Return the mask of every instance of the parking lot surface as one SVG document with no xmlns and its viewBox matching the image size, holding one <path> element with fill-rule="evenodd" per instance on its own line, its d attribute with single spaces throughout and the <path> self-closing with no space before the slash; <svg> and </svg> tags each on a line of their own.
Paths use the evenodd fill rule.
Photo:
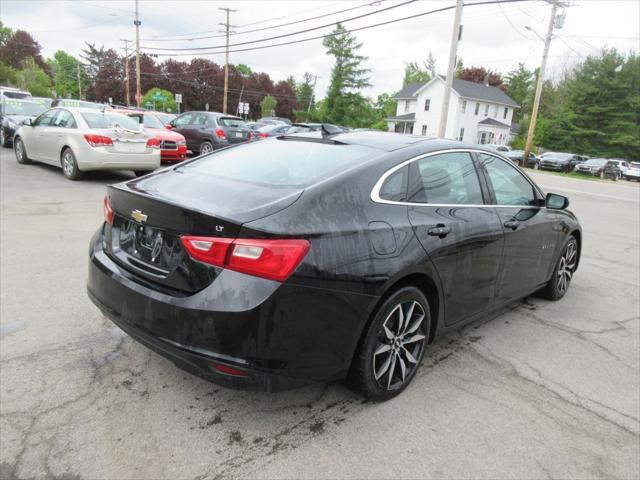
<svg viewBox="0 0 640 480">
<path fill-rule="evenodd" d="M 131 177 L 126 173 L 94 173 L 79 183 L 66 180 L 58 169 L 42 165 L 18 165 L 11 150 L 0 149 L 1 226 L 0 233 L 0 478 L 29 478 L 165 478 L 638 478 L 640 474 L 640 183 L 596 182 L 536 173 L 534 177 L 545 190 L 567 195 L 584 228 L 583 260 L 566 297 L 557 303 L 531 297 L 492 317 L 468 326 L 430 346 L 414 383 L 398 398 L 380 405 L 364 402 L 341 383 L 314 386 L 277 394 L 251 393 L 223 389 L 178 370 L 173 364 L 129 339 L 94 307 L 85 294 L 89 239 L 102 221 L 102 200 L 106 185 Z"/>
</svg>

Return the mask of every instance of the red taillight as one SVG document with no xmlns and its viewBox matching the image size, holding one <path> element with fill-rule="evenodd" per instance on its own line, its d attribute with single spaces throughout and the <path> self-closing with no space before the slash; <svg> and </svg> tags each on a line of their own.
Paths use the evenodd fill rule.
<svg viewBox="0 0 640 480">
<path fill-rule="evenodd" d="M 221 139 L 226 139 L 226 135 L 223 129 L 219 128 L 218 127 L 215 131 L 216 136 Z"/>
<path fill-rule="evenodd" d="M 113 224 L 114 212 L 111 207 L 109 201 L 108 196 L 105 196 L 103 200 L 103 207 L 104 217 L 106 222 L 111 225 Z"/>
<path fill-rule="evenodd" d="M 247 137 L 250 141 L 253 137 L 253 133 L 252 132 L 248 132 L 248 135 Z"/>
<path fill-rule="evenodd" d="M 211 237 L 181 236 L 182 243 L 192 258 L 216 266 L 251 275 L 283 282 L 291 275 L 308 252 L 310 245 L 308 241 L 295 239 L 291 240 L 285 239 L 270 240 L 252 239 L 231 239 Z"/>
<path fill-rule="evenodd" d="M 154 138 L 149 138 L 146 145 L 147 145 L 148 148 L 160 148 L 160 139 L 156 137 L 152 137 Z"/>
<path fill-rule="evenodd" d="M 267 135 L 269 134 L 265 133 L 262 132 L 258 134 L 260 138 L 266 138 L 269 136 Z"/>
<path fill-rule="evenodd" d="M 93 147 L 105 146 L 109 146 L 113 145 L 111 137 L 101 135 L 93 134 L 84 134 L 85 140 Z"/>
<path fill-rule="evenodd" d="M 216 370 L 224 374 L 245 377 L 249 375 L 245 371 L 237 369 L 233 367 L 215 362 L 212 362 L 212 367 Z"/>
</svg>

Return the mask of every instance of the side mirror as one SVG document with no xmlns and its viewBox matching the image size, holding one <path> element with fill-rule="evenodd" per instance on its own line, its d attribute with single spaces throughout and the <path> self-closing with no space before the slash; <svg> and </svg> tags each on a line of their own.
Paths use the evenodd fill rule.
<svg viewBox="0 0 640 480">
<path fill-rule="evenodd" d="M 30 118 L 26 118 L 22 123 L 25 125 L 29 126 L 33 126 L 33 120 Z"/>
<path fill-rule="evenodd" d="M 169 130 L 171 130 L 175 127 L 170 123 L 169 123 L 165 125 L 165 128 Z"/>
<path fill-rule="evenodd" d="M 566 209 L 569 205 L 569 199 L 564 196 L 552 193 L 548 193 L 546 197 L 545 203 L 547 208 L 552 209 Z"/>
</svg>

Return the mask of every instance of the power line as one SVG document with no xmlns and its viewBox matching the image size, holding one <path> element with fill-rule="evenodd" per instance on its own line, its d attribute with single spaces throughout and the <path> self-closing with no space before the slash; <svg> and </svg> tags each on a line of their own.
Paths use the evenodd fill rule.
<svg viewBox="0 0 640 480">
<path fill-rule="evenodd" d="M 241 42 L 233 44 L 223 45 L 217 45 L 201 47 L 177 48 L 141 47 L 146 50 L 159 51 L 186 51 L 184 50 L 196 51 L 231 47 L 240 46 L 263 42 L 292 36 L 317 30 L 333 26 L 337 23 L 344 23 L 363 18 L 397 8 L 419 1 L 417 0 L 407 0 L 407 1 L 381 9 L 349 18 L 332 22 L 327 24 L 298 31 L 260 39 L 251 41 Z"/>
<path fill-rule="evenodd" d="M 230 35 L 238 35 L 262 31 L 279 28 L 292 25 L 314 20 L 347 12 L 365 7 L 372 6 L 378 2 L 371 2 L 366 4 L 348 8 L 346 9 L 296 21 L 273 26 L 265 27 L 239 32 L 234 32 Z M 226 35 L 212 35 L 210 36 L 194 37 L 181 39 L 169 38 L 150 40 L 154 42 L 181 41 L 190 41 L 214 38 L 220 38 Z"/>
<path fill-rule="evenodd" d="M 503 8 L 502 5 L 498 4 L 498 6 L 502 14 L 512 28 L 522 37 L 528 40 L 532 40 L 532 39 L 524 34 L 509 18 Z"/>
<path fill-rule="evenodd" d="M 455 5 L 440 8 L 412 15 L 361 27 L 343 30 L 345 31 L 340 33 L 351 33 L 387 25 L 407 20 L 415 19 L 421 17 L 454 9 Z M 290 41 L 277 43 L 269 45 L 230 50 L 229 53 L 233 53 L 258 50 L 301 43 L 325 38 L 335 35 L 332 33 Z M 157 53 L 156 56 L 167 56 L 171 57 L 180 56 L 211 55 L 215 55 L 225 53 L 218 51 L 216 52 L 194 52 L 172 53 Z M 467 7 L 496 4 L 501 3 L 510 3 L 534 1 L 535 0 L 487 0 L 468 4 L 465 6 Z"/>
</svg>

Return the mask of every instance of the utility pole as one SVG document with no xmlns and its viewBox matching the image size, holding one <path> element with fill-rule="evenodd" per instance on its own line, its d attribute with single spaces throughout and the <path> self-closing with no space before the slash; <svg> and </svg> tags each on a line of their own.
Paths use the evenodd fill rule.
<svg viewBox="0 0 640 480">
<path fill-rule="evenodd" d="M 139 19 L 139 9 L 138 0 L 135 0 L 135 18 L 134 22 L 136 33 L 136 40 L 135 38 L 136 46 L 136 104 L 138 108 L 140 106 L 141 98 L 141 89 L 140 66 L 140 50 L 139 31 L 139 27 L 141 23 Z"/>
<path fill-rule="evenodd" d="M 128 46 L 129 40 L 125 39 L 120 40 L 124 42 L 125 60 L 125 91 L 126 105 L 130 107 L 130 90 L 129 69 L 129 51 Z"/>
<path fill-rule="evenodd" d="M 78 99 L 81 100 L 82 93 L 81 86 L 80 64 L 80 63 L 78 60 L 77 65 L 77 72 L 78 92 Z"/>
<path fill-rule="evenodd" d="M 463 5 L 463 0 L 456 0 L 456 6 L 454 16 L 454 22 L 451 40 L 449 56 L 449 61 L 442 107 L 438 132 L 438 137 L 443 138 L 445 137 L 449 107 L 453 79 L 456 63 L 458 41 L 460 40 L 461 29 L 460 29 Z"/>
<path fill-rule="evenodd" d="M 226 11 L 226 22 L 219 24 L 225 26 L 226 40 L 225 65 L 224 87 L 223 108 L 223 113 L 227 113 L 228 86 L 228 78 L 229 56 L 229 38 L 230 30 L 231 26 L 229 22 L 229 18 L 230 12 L 234 12 L 238 11 L 229 8 L 225 8 L 219 7 L 219 10 Z"/>
<path fill-rule="evenodd" d="M 528 159 L 532 145 L 536 124 L 543 83 L 550 44 L 552 37 L 556 19 L 556 14 L 559 2 L 555 0 L 551 0 L 552 8 L 546 36 L 544 40 L 544 49 L 542 61 L 538 74 L 536 89 L 534 100 L 528 131 L 524 155 L 523 156 L 523 167 L 528 164 Z M 530 27 L 529 30 L 533 31 Z"/>
</svg>

